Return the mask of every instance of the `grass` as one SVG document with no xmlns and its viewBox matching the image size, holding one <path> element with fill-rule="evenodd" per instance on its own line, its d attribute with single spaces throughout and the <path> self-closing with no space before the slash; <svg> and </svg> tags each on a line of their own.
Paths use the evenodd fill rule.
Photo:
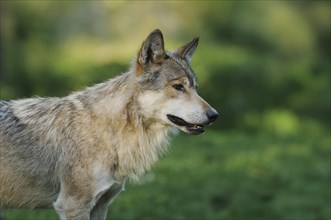
<svg viewBox="0 0 331 220">
<path fill-rule="evenodd" d="M 225 134 L 209 131 L 204 136 L 193 136 L 181 135 L 175 138 L 168 156 L 164 158 L 137 184 L 127 184 L 126 189 L 114 202 L 111 206 L 108 215 L 108 219 L 175 219 L 201 219 L 248 220 L 252 219 L 277 220 L 330 220 L 330 135 L 311 135 L 307 134 L 289 137 L 285 136 L 281 137 L 270 135 L 251 136 L 238 133 L 229 133 Z M 22 210 L 6 210 L 3 215 L 9 220 L 20 219 L 57 219 L 55 212 L 51 210 L 38 210 L 34 211 Z"/>
</svg>

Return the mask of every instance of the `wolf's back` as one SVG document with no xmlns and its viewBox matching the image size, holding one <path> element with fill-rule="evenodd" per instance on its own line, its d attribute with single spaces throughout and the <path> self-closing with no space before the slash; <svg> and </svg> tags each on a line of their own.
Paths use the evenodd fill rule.
<svg viewBox="0 0 331 220">
<path fill-rule="evenodd" d="M 16 117 L 13 110 L 11 106 L 11 102 L 4 101 L 0 101 L 0 135 L 1 145 L 3 145 L 3 141 L 5 141 L 5 138 L 10 139 L 7 141 L 12 140 L 17 140 L 18 136 L 20 135 L 20 131 L 23 132 L 26 126 L 22 123 L 21 123 L 19 118 Z"/>
<path fill-rule="evenodd" d="M 59 154 L 51 146 L 47 146 L 45 135 L 46 127 L 43 128 L 43 124 L 39 121 L 42 116 L 37 114 L 38 110 L 32 109 L 32 105 L 40 110 L 41 106 L 37 104 L 43 101 L 39 99 L 31 100 L 7 101 L 0 101 L 0 207 L 24 207 L 26 208 L 37 207 L 41 205 L 47 207 L 51 206 L 51 201 L 58 191 L 54 175 Z M 17 114 L 17 111 L 21 111 L 21 114 Z M 34 201 L 39 201 L 38 204 Z M 26 117 L 21 116 L 26 115 Z"/>
</svg>

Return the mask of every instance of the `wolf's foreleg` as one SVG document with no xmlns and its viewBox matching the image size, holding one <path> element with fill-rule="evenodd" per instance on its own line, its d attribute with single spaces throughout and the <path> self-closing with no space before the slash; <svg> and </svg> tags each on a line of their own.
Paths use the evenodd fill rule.
<svg viewBox="0 0 331 220">
<path fill-rule="evenodd" d="M 124 191 L 124 183 L 125 185 L 124 181 L 123 183 L 116 186 L 110 188 L 107 192 L 103 194 L 96 204 L 92 210 L 91 215 L 91 220 L 105 220 L 107 215 L 108 207 L 120 192 Z"/>
<path fill-rule="evenodd" d="M 60 183 L 60 191 L 58 197 L 56 201 L 53 205 L 61 220 L 90 220 L 90 213 L 96 202 L 94 194 L 93 185 L 93 179 L 91 179 L 88 171 L 83 169 L 79 166 L 75 166 L 63 171 Z"/>
<path fill-rule="evenodd" d="M 56 202 L 54 203 L 54 207 L 59 216 L 61 220 L 90 220 L 90 212 L 92 208 L 92 204 L 90 204 L 90 201 L 84 200 L 81 198 L 71 196 L 66 192 L 62 192 L 64 193 L 60 193 L 60 195 Z"/>
</svg>

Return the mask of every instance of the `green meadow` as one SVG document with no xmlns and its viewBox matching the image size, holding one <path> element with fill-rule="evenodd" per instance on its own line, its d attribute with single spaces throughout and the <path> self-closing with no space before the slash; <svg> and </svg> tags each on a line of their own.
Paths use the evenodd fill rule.
<svg viewBox="0 0 331 220">
<path fill-rule="evenodd" d="M 298 136 L 284 137 L 267 134 L 253 137 L 249 135 L 237 133 L 227 133 L 208 131 L 204 135 L 195 137 L 182 134 L 174 138 L 172 145 L 167 156 L 163 157 L 160 162 L 137 183 L 128 183 L 125 190 L 114 202 L 110 207 L 108 215 L 109 219 L 151 219 L 255 219 L 278 220 L 325 220 L 330 219 L 330 139 L 327 134 L 312 135 L 308 134 Z M 56 213 L 51 210 L 38 210 L 34 211 L 22 210 L 9 210 L 4 212 L 6 219 L 11 220 L 29 219 L 34 220 L 41 219 L 57 219 Z"/>
</svg>

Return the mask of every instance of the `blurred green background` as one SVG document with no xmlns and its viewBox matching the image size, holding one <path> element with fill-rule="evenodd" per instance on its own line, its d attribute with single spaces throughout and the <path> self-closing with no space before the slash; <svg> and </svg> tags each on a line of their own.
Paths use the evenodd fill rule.
<svg viewBox="0 0 331 220">
<path fill-rule="evenodd" d="M 128 2 L 112 1 L 1 1 L 1 30 L 0 59 L 1 99 L 12 99 L 36 96 L 63 96 L 71 92 L 105 80 L 127 70 L 131 60 L 150 31 L 159 27 L 163 32 L 167 49 L 175 49 L 189 41 L 195 36 L 200 36 L 200 44 L 192 60 L 192 66 L 199 79 L 199 93 L 221 113 L 218 121 L 202 136 L 190 136 L 182 134 L 174 138 L 170 153 L 164 158 L 137 184 L 128 184 L 126 192 L 122 193 L 111 206 L 108 217 L 114 219 L 256 219 L 320 220 L 330 219 L 330 57 L 330 1 L 176 1 L 163 2 L 141 1 Z M 58 219 L 53 210 L 4 210 L 4 216 L 8 219 Z"/>
</svg>

